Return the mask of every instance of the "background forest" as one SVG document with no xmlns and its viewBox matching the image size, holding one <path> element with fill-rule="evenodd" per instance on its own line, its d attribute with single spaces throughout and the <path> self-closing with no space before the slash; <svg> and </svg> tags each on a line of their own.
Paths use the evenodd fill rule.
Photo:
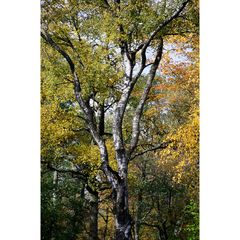
<svg viewBox="0 0 240 240">
<path fill-rule="evenodd" d="M 176 239 L 199 240 L 199 66 L 198 1 L 180 0 L 121 0 L 110 1 L 100 0 L 93 1 L 83 0 L 41 0 L 41 129 L 41 240 L 85 240 L 129 239 L 140 240 L 171 240 Z"/>
</svg>

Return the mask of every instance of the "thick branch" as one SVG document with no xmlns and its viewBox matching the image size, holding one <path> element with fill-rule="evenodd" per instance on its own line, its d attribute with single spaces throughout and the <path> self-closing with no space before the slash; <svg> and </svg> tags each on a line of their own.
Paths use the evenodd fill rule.
<svg viewBox="0 0 240 240">
<path fill-rule="evenodd" d="M 122 133 L 122 123 L 126 107 L 130 96 L 138 79 L 139 79 L 142 73 L 146 67 L 146 50 L 149 45 L 151 41 L 157 33 L 161 28 L 162 27 L 166 25 L 173 19 L 178 16 L 178 14 L 174 14 L 170 19 L 168 19 L 157 28 L 154 33 L 150 36 L 149 40 L 145 43 L 140 45 L 135 51 L 131 52 L 129 52 L 128 46 L 127 42 L 122 41 L 122 47 L 126 52 L 127 57 L 129 61 L 130 66 L 130 70 L 129 81 L 127 87 L 124 89 L 120 99 L 115 110 L 115 115 L 113 123 L 113 132 L 115 148 L 116 150 L 119 149 L 123 150 L 124 148 L 123 138 Z M 136 53 L 142 49 L 141 54 L 141 66 L 138 72 L 134 78 L 133 76 L 133 71 L 135 64 Z M 124 34 L 124 31 L 122 27 L 122 25 L 120 25 L 120 32 Z"/>
<path fill-rule="evenodd" d="M 105 116 L 104 107 L 104 103 L 100 105 L 100 109 L 99 110 L 100 114 L 99 119 L 98 131 L 100 136 L 103 136 L 105 131 Z"/>
<path fill-rule="evenodd" d="M 150 44 L 151 42 L 158 33 L 167 25 L 179 16 L 182 11 L 183 11 L 186 6 L 191 0 L 187 0 L 182 3 L 183 4 L 179 7 L 180 8 L 176 10 L 173 15 L 168 18 L 163 22 L 160 24 L 159 25 L 151 34 L 149 38 L 145 43 L 142 49 L 142 52 L 145 52 L 147 48 Z"/>
<path fill-rule="evenodd" d="M 59 52 L 66 60 L 68 63 L 70 67 L 72 73 L 76 72 L 75 71 L 75 67 L 73 62 L 69 55 L 53 40 L 49 34 L 45 32 L 46 33 L 41 32 L 41 35 L 44 40 L 49 44 L 53 47 L 52 48 Z"/>
<path fill-rule="evenodd" d="M 133 81 L 134 82 L 136 82 L 141 75 L 144 69 L 147 67 L 146 62 L 146 52 L 151 42 L 158 33 L 167 25 L 172 21 L 177 18 L 184 9 L 186 6 L 191 0 L 186 0 L 180 7 L 180 8 L 175 11 L 173 15 L 160 24 L 159 25 L 151 34 L 146 42 L 139 45 L 134 52 L 136 54 L 140 49 L 141 51 L 141 66 L 138 72 Z"/>
<path fill-rule="evenodd" d="M 112 186 L 112 187 L 116 188 L 116 174 L 113 174 L 110 167 L 109 166 L 108 156 L 108 152 L 104 141 L 102 137 L 99 133 L 95 122 L 93 109 L 90 107 L 88 101 L 84 101 L 81 94 L 81 88 L 79 79 L 77 74 L 75 70 L 75 66 L 72 60 L 68 54 L 54 41 L 48 33 L 45 33 L 41 32 L 41 35 L 46 42 L 51 45 L 53 49 L 57 50 L 67 61 L 70 67 L 72 74 L 73 74 L 74 88 L 75 97 L 86 118 L 88 125 L 91 134 L 98 146 L 100 150 L 101 160 L 103 164 L 103 170 Z"/>
<path fill-rule="evenodd" d="M 134 117 L 132 123 L 132 135 L 130 147 L 129 156 L 130 156 L 136 147 L 138 142 L 140 131 L 140 122 L 143 111 L 144 106 L 147 99 L 147 97 L 152 86 L 152 83 L 155 77 L 156 73 L 158 67 L 162 56 L 163 46 L 163 40 L 161 37 L 161 42 L 158 47 L 156 56 L 153 64 L 150 71 L 144 90 L 137 107 L 135 111 Z"/>
<path fill-rule="evenodd" d="M 141 52 L 141 66 L 138 73 L 137 74 L 133 80 L 132 78 L 132 81 L 130 85 L 133 85 L 132 87 L 129 87 L 129 92 L 131 93 L 132 88 L 133 90 L 134 85 L 142 73 L 146 66 L 146 51 L 149 46 L 151 42 L 157 34 L 158 33 L 167 25 L 173 20 L 178 17 L 181 12 L 183 11 L 188 2 L 190 2 L 190 0 L 188 0 L 184 2 L 178 10 L 176 10 L 174 14 L 159 25 L 152 33 L 146 42 L 142 44 L 140 44 L 134 52 L 131 53 L 136 55 L 136 54 L 139 50 L 143 50 Z M 127 58 L 130 60 L 133 58 Z"/>
<path fill-rule="evenodd" d="M 130 74 L 128 84 L 126 88 L 124 89 L 119 101 L 115 109 L 115 115 L 113 121 L 113 133 L 115 149 L 123 149 L 124 147 L 122 131 L 122 123 L 127 104 L 130 96 L 132 92 L 137 81 L 141 75 L 145 67 L 145 60 L 141 67 L 136 77 L 133 78 L 133 70 L 135 63 L 131 63 L 132 59 L 129 59 L 130 63 Z M 137 53 L 132 53 L 135 54 Z"/>
</svg>

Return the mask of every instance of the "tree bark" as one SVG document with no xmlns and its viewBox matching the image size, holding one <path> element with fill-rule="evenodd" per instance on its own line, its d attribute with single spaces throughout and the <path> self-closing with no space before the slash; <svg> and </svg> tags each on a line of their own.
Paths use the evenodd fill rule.
<svg viewBox="0 0 240 240">
<path fill-rule="evenodd" d="M 98 240 L 98 201 L 92 201 L 94 202 L 90 202 L 90 223 L 89 228 L 90 232 L 89 236 L 89 240 Z"/>
<path fill-rule="evenodd" d="M 109 211 L 107 207 L 106 212 L 106 219 L 104 219 L 105 221 L 105 227 L 103 236 L 103 240 L 106 240 L 108 227 L 109 216 L 108 213 L 109 215 L 108 211 Z"/>
<path fill-rule="evenodd" d="M 128 196 L 127 179 L 120 180 L 117 186 L 114 198 L 114 205 L 115 223 L 116 227 L 115 238 L 117 240 L 129 240 L 130 238 L 132 222 L 132 219 L 129 213 L 128 200 Z"/>
</svg>

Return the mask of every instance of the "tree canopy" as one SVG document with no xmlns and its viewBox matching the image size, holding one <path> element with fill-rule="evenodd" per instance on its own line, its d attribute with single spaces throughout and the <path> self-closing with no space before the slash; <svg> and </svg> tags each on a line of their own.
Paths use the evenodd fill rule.
<svg viewBox="0 0 240 240">
<path fill-rule="evenodd" d="M 83 0 L 42 0 L 41 33 L 42 40 L 41 49 L 41 147 L 42 179 L 42 239 L 166 239 L 198 239 L 198 227 L 199 109 L 198 1 L 184 0 L 99 0 L 95 1 Z"/>
</svg>

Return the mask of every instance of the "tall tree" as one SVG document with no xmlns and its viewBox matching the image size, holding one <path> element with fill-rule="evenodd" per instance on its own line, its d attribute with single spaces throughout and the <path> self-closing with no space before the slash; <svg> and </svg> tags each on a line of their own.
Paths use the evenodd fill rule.
<svg viewBox="0 0 240 240">
<path fill-rule="evenodd" d="M 112 200 L 114 208 L 115 224 L 115 240 L 130 239 L 131 229 L 133 221 L 129 211 L 128 176 L 128 168 L 130 160 L 135 156 L 138 145 L 141 128 L 141 120 L 148 96 L 156 76 L 163 53 L 164 45 L 169 35 L 176 35 L 196 30 L 195 17 L 196 2 L 188 0 L 162 1 L 147 0 L 124 1 L 118 0 L 111 1 L 101 0 L 95 1 L 81 0 L 56 1 L 42 0 L 42 16 L 41 35 L 43 39 L 43 44 L 48 44 L 58 55 L 59 63 L 52 63 L 53 68 L 57 71 L 61 71 L 63 66 L 62 77 L 72 82 L 75 98 L 85 122 L 93 140 L 93 144 L 98 147 L 102 170 L 112 188 Z M 126 116 L 126 110 L 130 107 L 132 98 L 138 85 L 141 89 L 141 95 L 137 98 L 132 117 L 130 134 L 124 134 L 124 120 Z M 117 169 L 114 168 L 109 157 L 109 149 L 107 145 L 107 139 L 113 144 Z M 160 145 L 153 147 L 153 149 L 166 147 L 166 143 L 160 143 Z M 106 127 L 106 117 L 110 121 Z M 142 83 L 137 85 L 142 79 Z M 111 131 L 106 132 L 107 128 Z"/>
</svg>

